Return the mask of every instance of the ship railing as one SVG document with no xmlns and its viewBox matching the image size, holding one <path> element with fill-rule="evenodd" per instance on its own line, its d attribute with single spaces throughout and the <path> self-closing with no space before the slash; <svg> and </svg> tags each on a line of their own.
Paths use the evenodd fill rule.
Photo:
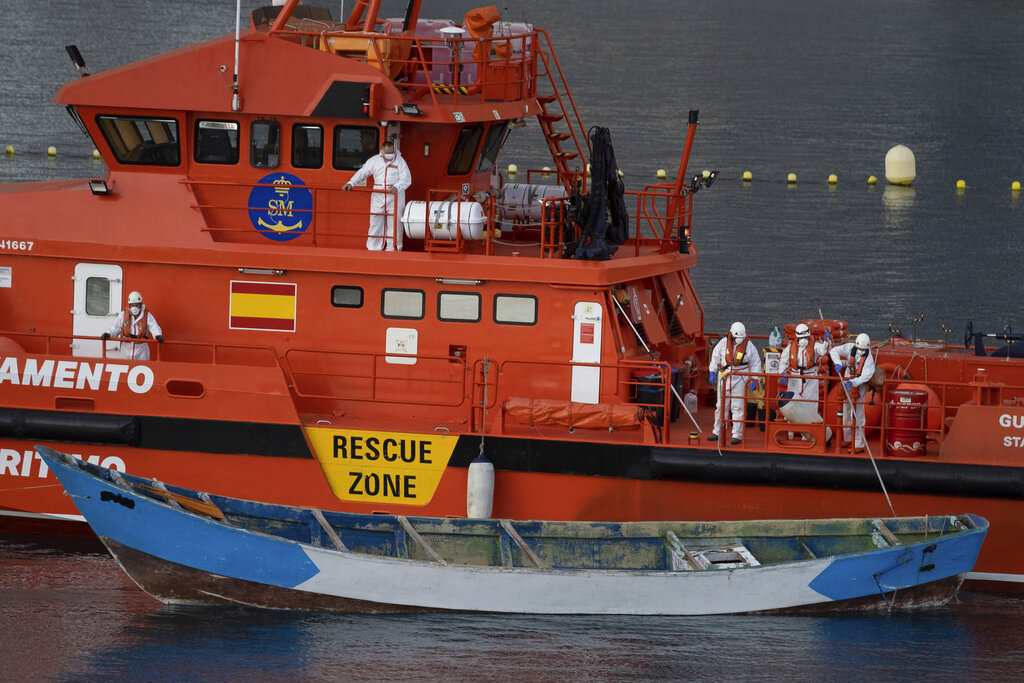
<svg viewBox="0 0 1024 683">
<path fill-rule="evenodd" d="M 385 74 L 403 93 L 405 101 L 411 104 L 427 98 L 436 106 L 441 103 L 456 105 L 461 102 L 510 101 L 526 99 L 536 96 L 538 32 L 534 31 L 487 38 L 464 37 L 459 34 L 442 34 L 435 27 L 425 36 L 400 35 L 391 31 L 401 31 L 401 24 L 384 23 L 383 33 L 326 28 L 322 30 L 284 30 L 277 32 L 310 47 L 360 62 Z M 372 117 L 377 103 L 367 103 Z"/>
<path fill-rule="evenodd" d="M 294 395 L 305 402 L 299 409 L 315 412 L 330 412 L 338 407 L 339 402 L 352 401 L 451 407 L 463 406 L 467 394 L 465 361 L 463 357 L 410 354 L 398 348 L 397 342 L 396 349 L 388 352 L 346 352 L 295 348 L 288 350 L 280 361 Z"/>
<path fill-rule="evenodd" d="M 83 359 L 96 358 L 121 361 L 130 360 L 119 355 L 119 347 L 111 348 L 106 345 L 113 342 L 147 344 L 150 350 L 150 361 L 219 365 L 273 367 L 277 365 L 277 352 L 271 347 L 172 340 L 165 340 L 162 344 L 151 338 L 146 339 L 111 337 L 104 341 L 99 336 L 77 335 L 55 335 L 35 333 L 0 331 L 0 336 L 8 338 L 19 345 L 25 354 L 36 355 L 77 357 Z"/>
<path fill-rule="evenodd" d="M 478 360 L 473 367 L 474 381 L 470 431 L 477 432 L 482 429 L 500 435 L 522 432 L 551 435 L 553 430 L 564 430 L 567 437 L 577 430 L 614 434 L 617 441 L 644 443 L 665 443 L 671 440 L 672 421 L 687 419 L 680 416 L 671 386 L 677 373 L 668 362 L 622 360 L 614 363 L 581 363 L 513 359 L 494 362 L 487 374 L 483 372 L 484 361 Z M 572 388 L 575 383 L 592 385 L 574 397 Z"/>
<path fill-rule="evenodd" d="M 1024 406 L 1024 386 L 992 381 L 984 371 L 967 381 L 930 381 L 897 376 L 887 377 L 882 385 L 873 389 L 864 384 L 862 391 L 868 392 L 866 399 L 866 437 L 875 450 L 872 455 L 899 456 L 901 452 L 897 442 L 908 435 L 919 437 L 922 447 L 911 456 L 938 455 L 932 446 L 941 447 L 962 405 L 1014 407 Z M 780 378 L 786 377 L 791 384 L 796 379 L 808 379 L 795 374 L 736 372 L 731 375 L 742 379 L 741 389 L 733 391 L 731 382 L 719 382 L 723 395 L 713 394 L 712 410 L 716 402 L 723 401 L 721 434 L 728 438 L 733 423 L 728 401 L 738 398 L 744 400 L 744 446 L 759 446 L 763 438 L 766 448 L 785 451 L 840 452 L 844 405 L 848 402 L 840 379 L 834 375 L 820 375 L 819 399 L 813 401 L 796 395 L 789 401 L 810 406 L 812 414 L 820 416 L 820 421 L 788 422 L 780 411 Z M 901 390 L 917 391 L 916 397 L 893 393 Z"/>
</svg>

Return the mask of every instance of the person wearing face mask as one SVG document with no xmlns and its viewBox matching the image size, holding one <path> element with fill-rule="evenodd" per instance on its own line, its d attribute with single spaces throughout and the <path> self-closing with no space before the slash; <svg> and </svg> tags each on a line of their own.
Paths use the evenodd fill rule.
<svg viewBox="0 0 1024 683">
<path fill-rule="evenodd" d="M 819 396 L 819 372 L 829 350 L 826 341 L 812 341 L 809 326 L 801 322 L 795 329 L 796 340 L 787 345 L 783 350 L 781 355 L 778 375 L 798 375 L 794 378 L 780 377 L 779 385 L 794 393 L 793 398 L 805 402 L 809 405 L 817 404 Z"/>
<path fill-rule="evenodd" d="M 405 204 L 405 191 L 411 184 L 411 175 L 408 165 L 395 148 L 393 141 L 389 139 L 382 144 L 380 153 L 370 158 L 341 189 L 348 191 L 355 185 L 361 184 L 372 175 L 375 190 L 371 196 L 367 249 L 375 251 L 384 250 L 402 250 L 403 231 L 400 220 Z"/>
<path fill-rule="evenodd" d="M 145 306 L 141 293 L 133 290 L 128 297 L 128 307 L 119 313 L 113 326 L 101 335 L 101 339 L 105 340 L 111 337 L 122 337 L 128 339 L 144 339 L 153 338 L 159 343 L 163 343 L 162 330 L 150 311 Z M 120 346 L 120 357 L 136 360 L 150 360 L 149 344 L 141 342 L 133 342 L 121 341 Z"/>
<path fill-rule="evenodd" d="M 722 338 L 713 349 L 709 363 L 710 383 L 717 388 L 717 396 L 714 426 L 709 441 L 717 441 L 721 432 L 723 405 L 728 400 L 732 423 L 732 438 L 730 443 L 734 445 L 741 443 L 744 425 L 746 397 L 746 383 L 752 380 L 747 376 L 741 376 L 736 373 L 761 373 L 762 363 L 757 349 L 746 337 L 745 326 L 740 322 L 734 322 L 731 327 L 729 334 Z"/>
<path fill-rule="evenodd" d="M 850 426 L 854 417 L 856 426 L 854 438 L 854 453 L 863 452 L 865 447 L 865 404 L 867 397 L 867 382 L 874 376 L 875 363 L 870 351 L 870 338 L 866 333 L 860 333 L 854 342 L 836 346 L 830 352 L 830 356 L 835 366 L 836 371 L 843 383 L 844 397 L 850 398 L 843 403 L 843 438 L 841 446 L 849 446 L 851 441 Z"/>
</svg>

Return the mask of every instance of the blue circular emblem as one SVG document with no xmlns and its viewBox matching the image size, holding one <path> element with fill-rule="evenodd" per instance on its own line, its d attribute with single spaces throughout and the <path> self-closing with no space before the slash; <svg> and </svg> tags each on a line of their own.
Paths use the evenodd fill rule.
<svg viewBox="0 0 1024 683">
<path fill-rule="evenodd" d="M 248 203 L 250 220 L 253 226 L 268 239 L 279 241 L 288 241 L 296 238 L 304 233 L 312 223 L 313 198 L 311 192 L 299 177 L 283 172 L 276 172 L 259 179 L 259 186 L 254 187 L 250 193 Z"/>
</svg>

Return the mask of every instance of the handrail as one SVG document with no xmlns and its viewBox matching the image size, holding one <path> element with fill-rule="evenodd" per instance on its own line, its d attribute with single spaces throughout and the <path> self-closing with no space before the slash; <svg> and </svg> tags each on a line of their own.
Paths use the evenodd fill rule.
<svg viewBox="0 0 1024 683">
<path fill-rule="evenodd" d="M 261 346 L 180 340 L 167 340 L 161 343 L 152 338 L 142 339 L 137 338 L 109 337 L 107 341 L 149 344 L 151 349 L 156 348 L 156 355 L 150 360 L 174 363 L 203 363 L 213 365 L 247 365 L 247 363 L 232 362 L 224 358 L 230 351 L 255 352 L 266 357 L 268 361 L 262 365 L 269 367 L 276 366 L 278 357 L 277 351 L 270 346 Z M 105 343 L 101 344 L 101 356 L 76 356 L 72 353 L 60 351 L 61 347 L 71 350 L 75 341 L 104 341 L 98 336 L 79 334 L 62 334 L 58 335 L 39 333 L 6 331 L 0 329 L 0 336 L 9 338 L 15 341 L 28 338 L 42 342 L 43 350 L 34 349 L 24 349 L 23 353 L 27 355 L 67 356 L 84 359 L 93 358 L 124 360 L 108 354 Z M 193 358 L 186 360 L 166 360 L 161 358 L 161 351 L 163 347 L 170 348 L 182 347 L 197 350 L 208 349 L 212 360 L 207 363 Z M 8 351 L 5 355 L 13 353 Z"/>
</svg>

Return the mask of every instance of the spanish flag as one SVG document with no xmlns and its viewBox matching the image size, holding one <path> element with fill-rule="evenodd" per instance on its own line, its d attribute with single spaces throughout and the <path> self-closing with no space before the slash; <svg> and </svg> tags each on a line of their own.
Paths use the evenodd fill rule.
<svg viewBox="0 0 1024 683">
<path fill-rule="evenodd" d="M 269 330 L 278 331 L 295 331 L 297 288 L 295 283 L 275 283 L 240 281 L 230 281 L 229 328 L 234 329 Z"/>
</svg>

